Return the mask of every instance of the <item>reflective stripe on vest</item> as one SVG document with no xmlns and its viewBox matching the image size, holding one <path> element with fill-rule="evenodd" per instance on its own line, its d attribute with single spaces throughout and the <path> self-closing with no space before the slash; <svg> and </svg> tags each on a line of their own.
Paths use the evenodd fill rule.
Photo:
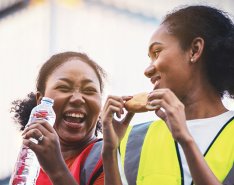
<svg viewBox="0 0 234 185">
<path fill-rule="evenodd" d="M 80 183 L 83 185 L 87 185 L 91 179 L 94 171 L 98 163 L 101 159 L 101 155 L 102 145 L 103 141 L 97 141 L 93 146 L 88 156 L 85 161 L 84 165 L 81 171 L 80 179 Z"/>
<path fill-rule="evenodd" d="M 233 166 L 229 173 L 225 179 L 223 183 L 223 185 L 233 185 L 234 183 L 234 164 Z"/>
<path fill-rule="evenodd" d="M 137 175 L 140 158 L 141 146 L 142 146 L 144 141 L 145 135 L 147 133 L 148 127 L 151 123 L 152 122 L 147 122 L 147 123 L 136 125 L 136 126 L 132 128 L 132 132 L 130 134 L 128 138 L 128 142 L 126 151 L 125 155 L 125 159 L 129 159 L 124 161 L 125 167 L 131 167 L 131 170 L 127 170 L 127 169 L 124 170 L 126 175 L 127 177 L 128 175 L 129 179 L 128 183 L 131 185 L 135 185 L 136 183 L 135 178 L 136 180 Z"/>
<path fill-rule="evenodd" d="M 183 171 L 181 167 L 180 155 L 179 155 L 177 143 L 173 139 L 166 125 L 163 121 L 157 121 L 150 124 L 148 123 L 142 124 L 142 127 L 137 126 L 130 126 L 123 140 L 122 140 L 120 148 L 122 161 L 124 166 L 126 177 L 130 185 L 153 185 L 151 184 L 160 185 L 183 185 Z M 233 118 L 228 122 L 227 122 L 217 135 L 211 144 L 206 153 L 205 159 L 211 169 L 218 179 L 222 182 L 232 167 L 234 156 L 234 141 L 233 137 L 234 129 L 234 122 Z M 136 136 L 134 133 L 135 128 L 133 127 L 138 127 Z M 143 143 L 142 140 L 138 143 L 140 135 L 143 137 Z M 134 175 L 129 175 L 129 174 L 134 171 Z M 135 143 L 133 142 L 135 136 Z M 136 147 L 138 149 L 132 149 Z"/>
</svg>

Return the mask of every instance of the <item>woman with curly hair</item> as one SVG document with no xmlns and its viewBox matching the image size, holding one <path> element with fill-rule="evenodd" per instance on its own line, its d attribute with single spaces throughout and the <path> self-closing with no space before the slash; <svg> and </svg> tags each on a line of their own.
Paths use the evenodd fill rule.
<svg viewBox="0 0 234 185">
<path fill-rule="evenodd" d="M 102 144 L 102 140 L 97 138 L 98 132 L 102 131 L 99 118 L 102 105 L 102 96 L 104 85 L 104 80 L 106 76 L 104 70 L 84 53 L 70 52 L 64 52 L 52 56 L 48 61 L 44 63 L 39 72 L 36 87 L 36 93 L 30 93 L 26 99 L 14 101 L 12 109 L 16 121 L 21 124 L 21 130 L 23 130 L 23 144 L 33 150 L 36 154 L 40 164 L 41 168 L 38 178 L 36 182 L 37 185 L 64 184 L 70 185 L 75 184 L 86 185 L 91 184 L 100 185 L 104 184 L 101 154 Z M 56 119 L 53 128 L 50 124 L 44 120 L 37 120 L 25 128 L 32 108 L 36 106 L 44 96 L 54 99 L 54 110 L 56 114 Z M 32 138 L 37 139 L 43 136 L 41 141 L 36 144 L 29 139 Z"/>
</svg>

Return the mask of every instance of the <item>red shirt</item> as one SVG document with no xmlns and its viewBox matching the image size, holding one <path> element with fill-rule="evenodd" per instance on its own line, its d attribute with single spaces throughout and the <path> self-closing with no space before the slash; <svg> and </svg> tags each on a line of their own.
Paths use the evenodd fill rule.
<svg viewBox="0 0 234 185">
<path fill-rule="evenodd" d="M 68 167 L 71 173 L 79 185 L 80 183 L 80 172 L 81 168 L 83 165 L 90 151 L 91 150 L 94 143 L 91 143 L 90 145 L 86 147 L 82 153 L 77 156 L 71 158 L 66 160 L 67 167 Z M 36 185 L 52 185 L 52 184 L 49 178 L 45 172 L 41 169 L 37 180 Z M 104 173 L 102 172 L 97 178 L 94 182 L 93 185 L 104 185 Z"/>
</svg>

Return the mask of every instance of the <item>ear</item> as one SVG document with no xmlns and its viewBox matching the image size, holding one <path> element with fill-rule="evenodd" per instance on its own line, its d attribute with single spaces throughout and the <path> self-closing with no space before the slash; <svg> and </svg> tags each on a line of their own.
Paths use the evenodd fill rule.
<svg viewBox="0 0 234 185">
<path fill-rule="evenodd" d="M 200 37 L 195 37 L 197 38 L 194 38 L 191 44 L 190 60 L 192 63 L 196 63 L 200 59 L 203 52 L 204 46 L 204 39 Z"/>
<path fill-rule="evenodd" d="M 41 92 L 37 91 L 36 94 L 36 98 L 37 104 L 40 104 L 41 100 L 42 100 L 43 96 Z"/>
</svg>

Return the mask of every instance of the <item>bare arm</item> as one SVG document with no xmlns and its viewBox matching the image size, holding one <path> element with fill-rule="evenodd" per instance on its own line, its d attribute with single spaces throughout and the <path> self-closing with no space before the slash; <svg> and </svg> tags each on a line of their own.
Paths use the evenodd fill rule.
<svg viewBox="0 0 234 185">
<path fill-rule="evenodd" d="M 102 155 L 103 159 L 103 165 L 105 177 L 104 179 L 105 185 L 122 185 L 122 183 L 118 167 L 117 155 L 117 151 L 103 151 Z"/>
<path fill-rule="evenodd" d="M 74 178 L 71 174 L 67 167 L 65 165 L 63 169 L 61 167 L 60 171 L 59 169 L 57 173 L 52 173 L 54 174 L 49 175 L 50 179 L 54 185 L 68 185 L 66 184 L 73 185 L 78 185 L 78 184 Z"/>
<path fill-rule="evenodd" d="M 191 140 L 186 141 L 181 144 L 182 147 L 188 164 L 193 180 L 196 185 L 221 185 L 221 184 L 213 173 L 208 166 L 203 156 L 197 146 L 194 140 L 191 137 Z"/>
<path fill-rule="evenodd" d="M 127 113 L 127 114 L 123 120 L 119 121 L 115 120 L 113 116 L 115 114 L 120 118 L 123 113 L 124 101 L 128 99 L 129 99 L 129 97 L 125 97 L 109 96 L 107 100 L 103 109 L 102 117 L 103 131 L 103 135 L 104 143 L 102 152 L 105 177 L 105 185 L 122 185 L 121 179 L 118 166 L 117 153 L 118 147 L 120 143 L 120 142 L 124 135 L 128 125 L 134 114 L 132 113 Z"/>
</svg>

